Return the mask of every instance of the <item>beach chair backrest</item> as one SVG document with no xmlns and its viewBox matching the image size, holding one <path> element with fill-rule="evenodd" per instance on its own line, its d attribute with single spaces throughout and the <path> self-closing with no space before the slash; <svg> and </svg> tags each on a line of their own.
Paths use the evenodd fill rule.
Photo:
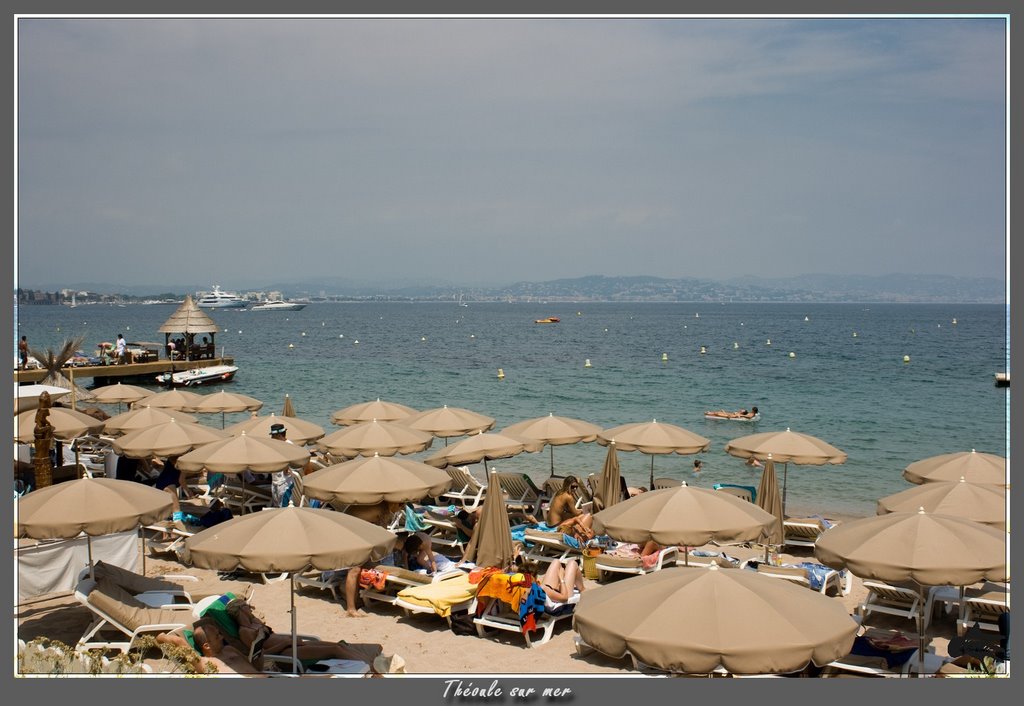
<svg viewBox="0 0 1024 706">
<path fill-rule="evenodd" d="M 541 491 L 526 474 L 520 473 L 498 472 L 497 477 L 501 488 L 507 495 L 505 500 L 507 505 L 515 506 L 530 509 L 535 512 L 543 498 Z"/>
<path fill-rule="evenodd" d="M 661 477 L 656 479 L 655 477 L 653 485 L 655 490 L 680 487 L 686 484 L 678 479 Z"/>
<path fill-rule="evenodd" d="M 810 578 L 807 569 L 790 567 L 779 567 L 766 564 L 757 564 L 757 573 L 774 578 L 780 578 L 807 587 L 811 585 Z"/>
</svg>

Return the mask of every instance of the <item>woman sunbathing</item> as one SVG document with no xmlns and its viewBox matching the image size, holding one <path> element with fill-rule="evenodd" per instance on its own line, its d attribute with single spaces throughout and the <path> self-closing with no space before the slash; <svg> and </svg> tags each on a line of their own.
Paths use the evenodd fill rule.
<svg viewBox="0 0 1024 706">
<path fill-rule="evenodd" d="M 572 535 L 581 542 L 586 542 L 595 536 L 592 528 L 592 515 L 582 512 L 576 508 L 576 498 L 575 494 L 579 488 L 579 480 L 575 477 L 570 475 L 565 478 L 561 488 L 552 499 L 548 511 L 546 524 L 551 527 L 555 527 L 561 532 Z"/>
</svg>

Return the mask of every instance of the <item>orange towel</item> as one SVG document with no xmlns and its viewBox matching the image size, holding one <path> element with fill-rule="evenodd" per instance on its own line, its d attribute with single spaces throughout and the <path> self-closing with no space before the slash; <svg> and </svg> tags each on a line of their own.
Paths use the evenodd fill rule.
<svg viewBox="0 0 1024 706">
<path fill-rule="evenodd" d="M 509 574 L 496 572 L 481 580 L 477 593 L 477 597 L 488 597 L 503 601 L 511 607 L 514 611 L 518 612 L 522 601 L 529 593 L 532 581 L 528 575 L 522 574 Z"/>
</svg>

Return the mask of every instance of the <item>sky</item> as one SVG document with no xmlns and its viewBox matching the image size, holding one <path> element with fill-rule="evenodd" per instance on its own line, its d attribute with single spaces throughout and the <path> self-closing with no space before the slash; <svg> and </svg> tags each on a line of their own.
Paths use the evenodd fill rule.
<svg viewBox="0 0 1024 706">
<path fill-rule="evenodd" d="M 330 276 L 357 283 L 493 285 L 601 274 L 722 279 L 751 275 L 911 273 L 1006 277 L 1006 26 L 1003 18 L 429 18 L 22 18 L 17 23 L 17 284 L 30 289 L 85 281 L 174 287 L 193 283 L 237 289 Z"/>
</svg>

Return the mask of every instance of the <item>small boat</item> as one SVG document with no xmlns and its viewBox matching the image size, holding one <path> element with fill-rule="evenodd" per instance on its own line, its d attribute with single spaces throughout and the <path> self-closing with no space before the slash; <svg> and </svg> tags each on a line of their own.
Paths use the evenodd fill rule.
<svg viewBox="0 0 1024 706">
<path fill-rule="evenodd" d="M 561 319 L 558 317 L 547 317 L 547 318 L 535 320 L 535 323 L 539 324 L 554 323 L 558 323 Z"/>
<path fill-rule="evenodd" d="M 728 417 L 706 412 L 703 418 L 711 420 L 721 420 L 741 422 L 756 422 L 760 420 L 761 416 L 759 412 L 750 417 Z"/>
<path fill-rule="evenodd" d="M 306 305 L 305 303 L 293 302 L 288 302 L 281 300 L 263 302 L 255 305 L 250 308 L 251 311 L 297 311 L 303 309 Z"/>
<path fill-rule="evenodd" d="M 210 383 L 220 383 L 232 380 L 239 367 L 232 365 L 216 365 L 203 368 L 196 368 L 178 372 L 161 374 L 156 376 L 157 382 L 174 386 L 192 386 Z"/>
<path fill-rule="evenodd" d="M 222 290 L 215 284 L 212 291 L 200 293 L 196 303 L 199 308 L 244 308 L 247 302 L 235 293 L 226 292 Z"/>
<path fill-rule="evenodd" d="M 995 375 L 995 385 L 999 387 L 1006 387 L 1010 385 L 1010 372 L 996 372 Z"/>
</svg>

